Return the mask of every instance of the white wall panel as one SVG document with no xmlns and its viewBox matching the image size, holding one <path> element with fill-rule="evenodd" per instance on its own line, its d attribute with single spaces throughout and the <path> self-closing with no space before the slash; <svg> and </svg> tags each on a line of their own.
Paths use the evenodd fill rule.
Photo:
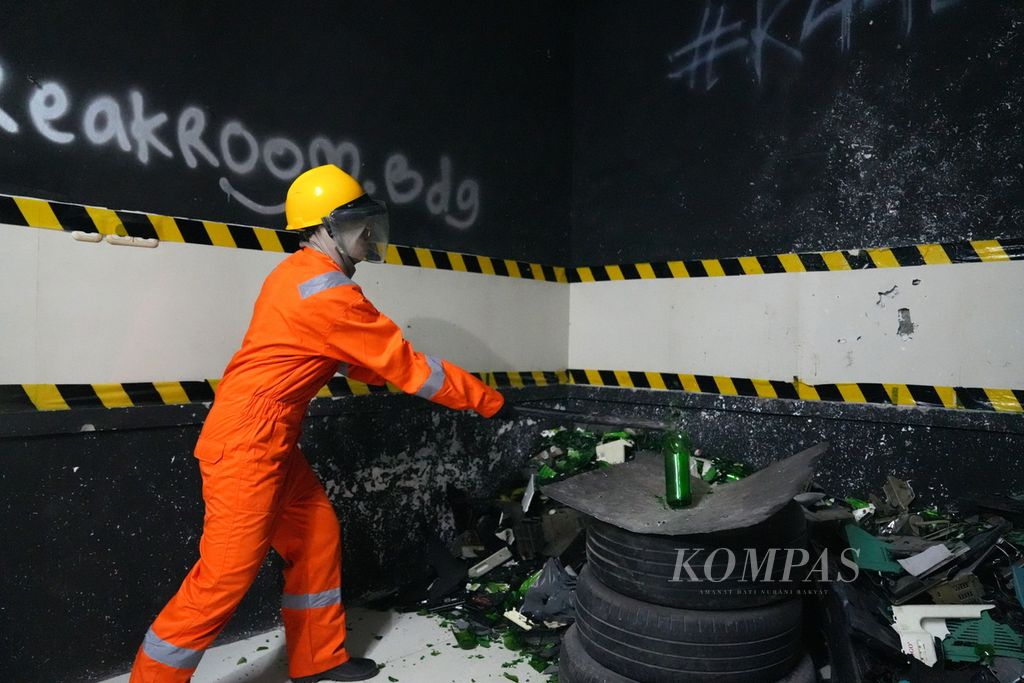
<svg viewBox="0 0 1024 683">
<path fill-rule="evenodd" d="M 565 284 L 401 266 L 360 264 L 355 277 L 367 296 L 379 309 L 398 323 L 417 350 L 447 358 L 470 370 L 553 370 L 567 368 L 568 346 L 569 289 Z"/>
<path fill-rule="evenodd" d="M 801 377 L 810 383 L 885 382 L 1001 388 L 1024 388 L 1024 262 L 1007 262 L 805 274 L 801 288 Z M 913 333 L 899 334 L 901 308 L 913 324 Z"/>
<path fill-rule="evenodd" d="M 796 376 L 810 383 L 881 382 L 1024 388 L 1024 262 L 815 273 L 592 283 L 570 285 L 397 266 L 362 264 L 355 278 L 378 308 L 395 320 L 419 350 L 445 357 L 471 370 L 559 369 L 565 367 L 646 370 L 789 380 Z M 284 256 L 265 252 L 165 243 L 154 250 L 77 242 L 63 232 L 0 225 L 4 257 L 0 271 L 0 383 L 90 383 L 218 378 L 242 339 L 261 281 Z M 914 332 L 899 334 L 899 309 L 906 309 Z"/>
<path fill-rule="evenodd" d="M 0 310 L 0 384 L 14 381 L 7 378 L 19 373 L 23 376 L 33 376 L 37 373 L 35 365 L 37 330 L 37 290 L 38 272 L 37 255 L 40 230 L 29 230 L 13 226 L 0 225 Z"/>
<path fill-rule="evenodd" d="M 265 252 L 168 243 L 149 249 L 77 242 L 63 232 L 3 226 L 4 267 L 0 277 L 0 314 L 5 328 L 0 344 L 0 383 L 95 383 L 218 378 L 240 343 L 264 278 L 285 255 Z M 401 325 L 418 349 L 448 358 L 471 370 L 554 369 L 566 367 L 569 290 L 563 285 L 465 273 L 363 264 L 355 278 L 378 307 Z"/>
<path fill-rule="evenodd" d="M 617 281 L 571 284 L 570 344 L 569 367 L 694 373 L 780 379 L 791 379 L 798 369 L 798 280 L 782 275 L 769 276 Z"/>
<path fill-rule="evenodd" d="M 36 230 L 40 235 L 38 313 L 36 332 L 37 368 L 29 377 L 19 368 L 4 368 L 4 382 L 39 383 L 86 383 L 218 378 L 242 339 L 263 277 L 281 260 L 281 254 L 165 243 L 154 249 L 76 242 L 68 234 Z"/>
<path fill-rule="evenodd" d="M 1024 387 L 1024 262 L 1011 262 L 835 272 L 713 278 L 572 284 L 569 366 L 585 368 L 646 370 L 787 380 L 797 376 L 809 383 L 880 382 L 1007 388 Z M 915 331 L 899 334 L 899 309 L 906 309 Z"/>
</svg>

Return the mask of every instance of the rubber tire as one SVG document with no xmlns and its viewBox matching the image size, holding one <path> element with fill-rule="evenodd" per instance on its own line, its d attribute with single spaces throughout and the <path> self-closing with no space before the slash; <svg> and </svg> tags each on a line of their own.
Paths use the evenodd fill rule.
<svg viewBox="0 0 1024 683">
<path fill-rule="evenodd" d="M 674 536 L 636 533 L 593 519 L 587 522 L 587 559 L 594 576 L 607 586 L 624 595 L 651 603 L 687 609 L 724 610 L 762 606 L 789 599 L 797 595 L 802 577 L 795 570 L 787 583 L 780 582 L 785 570 L 785 549 L 806 547 L 806 522 L 801 505 L 793 502 L 755 526 L 711 534 Z M 719 548 L 726 548 L 733 552 L 738 566 L 732 577 L 719 581 L 691 581 L 685 571 L 681 571 L 681 581 L 674 581 L 678 551 L 683 550 L 690 565 L 700 578 L 708 554 Z M 762 550 L 778 548 L 771 581 L 740 582 L 747 547 Z M 713 555 L 710 576 L 717 578 L 726 575 L 729 557 L 724 551 Z"/>
<path fill-rule="evenodd" d="M 597 662 L 584 649 L 578 633 L 577 627 L 573 624 L 563 636 L 558 665 L 558 678 L 561 683 L 638 683 L 635 679 L 627 678 L 608 669 Z M 812 659 L 805 654 L 795 669 L 775 683 L 818 683 Z M 711 677 L 711 681 L 717 680 Z"/>
<path fill-rule="evenodd" d="M 718 683 L 761 683 L 778 679 L 794 669 L 802 654 L 801 639 L 802 601 L 795 599 L 751 609 L 723 611 L 687 610 L 646 603 L 618 594 L 596 580 L 588 567 L 583 567 L 576 590 L 577 626 L 584 649 L 599 663 L 622 676 L 652 683 L 681 683 L 713 679 Z"/>
<path fill-rule="evenodd" d="M 558 683 L 636 683 L 635 679 L 625 677 L 606 668 L 591 657 L 584 648 L 578 632 L 578 627 L 574 624 L 565 633 L 562 638 L 558 664 Z"/>
</svg>

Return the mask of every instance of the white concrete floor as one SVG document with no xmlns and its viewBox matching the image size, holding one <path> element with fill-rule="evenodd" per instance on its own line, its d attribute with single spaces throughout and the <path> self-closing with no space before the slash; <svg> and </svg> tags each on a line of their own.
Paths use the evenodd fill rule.
<svg viewBox="0 0 1024 683">
<path fill-rule="evenodd" d="M 369 657 L 384 665 L 374 682 L 431 683 L 481 683 L 498 681 L 506 683 L 511 680 L 506 673 L 517 678 L 520 683 L 544 683 L 549 677 L 537 673 L 525 660 L 512 666 L 502 666 L 521 657 L 496 643 L 487 648 L 477 647 L 472 650 L 458 649 L 452 630 L 442 628 L 439 618 L 391 612 L 381 612 L 354 607 L 348 609 L 348 625 L 347 648 L 352 655 Z M 285 683 L 289 682 L 283 627 L 248 639 L 214 647 L 208 650 L 193 677 L 193 683 Z M 104 680 L 103 683 L 128 683 L 128 674 Z"/>
</svg>

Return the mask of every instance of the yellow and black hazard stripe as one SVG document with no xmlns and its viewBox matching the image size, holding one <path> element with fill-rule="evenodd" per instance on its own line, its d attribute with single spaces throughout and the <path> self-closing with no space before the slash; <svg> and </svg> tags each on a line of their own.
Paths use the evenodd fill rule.
<svg viewBox="0 0 1024 683">
<path fill-rule="evenodd" d="M 521 388 L 535 386 L 549 386 L 570 383 L 568 372 L 564 370 L 554 372 L 548 371 L 502 371 L 479 373 L 471 373 L 493 388 Z"/>
<path fill-rule="evenodd" d="M 719 376 L 614 370 L 572 369 L 567 371 L 572 384 L 694 392 L 722 395 L 870 404 L 990 411 L 1009 413 L 1024 413 L 1024 390 L 952 387 L 906 384 L 866 383 L 824 384 L 810 385 L 796 379 L 789 381 L 766 380 Z"/>
<path fill-rule="evenodd" d="M 0 223 L 46 229 L 138 237 L 171 242 L 278 252 L 293 252 L 297 250 L 299 242 L 297 234 L 272 229 L 165 216 L 138 212 L 118 211 L 103 208 L 29 198 L 0 195 Z"/>
<path fill-rule="evenodd" d="M 694 278 L 785 273 L 840 271 L 917 266 L 1024 260 L 1024 239 L 994 239 L 840 251 L 814 252 L 713 259 L 703 259 L 577 267 L 570 270 L 569 281 L 574 283 L 606 281 L 673 278 Z"/>
<path fill-rule="evenodd" d="M 31 198 L 0 195 L 0 223 L 46 229 L 138 237 L 180 243 L 290 253 L 299 249 L 299 238 L 295 232 L 210 221 L 172 217 L 139 212 L 124 211 Z M 386 256 L 386 264 L 407 266 L 564 283 L 568 282 L 567 268 L 493 257 L 390 244 Z"/>
<path fill-rule="evenodd" d="M 212 402 L 219 379 L 195 381 L 142 382 L 107 384 L 30 384 L 0 385 L 0 412 L 64 410 L 80 408 L 122 408 Z M 564 384 L 569 382 L 566 372 L 536 371 L 472 373 L 493 388 L 515 388 Z M 369 385 L 340 376 L 336 376 L 317 394 L 317 398 L 327 398 L 358 395 L 400 393 L 399 389 L 393 385 L 381 386 Z"/>
<path fill-rule="evenodd" d="M 508 371 L 472 373 L 493 388 L 516 388 L 570 384 L 663 390 L 776 399 L 784 399 L 990 411 L 1008 413 L 1024 413 L 1024 390 L 879 383 L 808 384 L 798 380 L 790 381 L 752 379 L 735 377 L 618 370 L 572 369 L 560 371 Z M 180 381 L 107 384 L 34 384 L 0 385 L 0 413 L 7 412 L 85 408 L 122 408 L 212 402 L 219 379 L 202 381 Z M 317 395 L 317 399 L 358 395 L 400 393 L 393 385 L 375 386 L 336 376 Z"/>
<path fill-rule="evenodd" d="M 693 278 L 852 270 L 1024 260 L 1024 239 L 992 239 L 853 250 L 780 254 L 774 255 L 569 267 L 533 263 L 524 261 L 417 247 L 390 245 L 385 256 L 388 264 L 564 283 L 579 283 L 644 279 Z M 296 233 L 281 230 L 96 207 L 24 197 L 0 195 L 0 223 L 45 229 L 154 238 L 161 241 L 289 253 L 300 248 Z"/>
<path fill-rule="evenodd" d="M 399 265 L 520 278 L 562 283 L 568 283 L 568 273 L 566 267 L 545 265 L 514 260 L 467 254 L 415 247 L 389 245 L 385 262 L 392 265 Z"/>
</svg>

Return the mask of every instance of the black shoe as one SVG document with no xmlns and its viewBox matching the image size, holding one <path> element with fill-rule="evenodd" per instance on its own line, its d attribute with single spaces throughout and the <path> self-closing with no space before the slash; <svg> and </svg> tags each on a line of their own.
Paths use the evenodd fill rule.
<svg viewBox="0 0 1024 683">
<path fill-rule="evenodd" d="M 336 667 L 316 675 L 296 678 L 292 678 L 292 683 L 318 683 L 323 682 L 327 683 L 338 682 L 361 681 L 373 678 L 380 671 L 377 665 L 372 659 L 351 657 L 348 661 Z"/>
</svg>

